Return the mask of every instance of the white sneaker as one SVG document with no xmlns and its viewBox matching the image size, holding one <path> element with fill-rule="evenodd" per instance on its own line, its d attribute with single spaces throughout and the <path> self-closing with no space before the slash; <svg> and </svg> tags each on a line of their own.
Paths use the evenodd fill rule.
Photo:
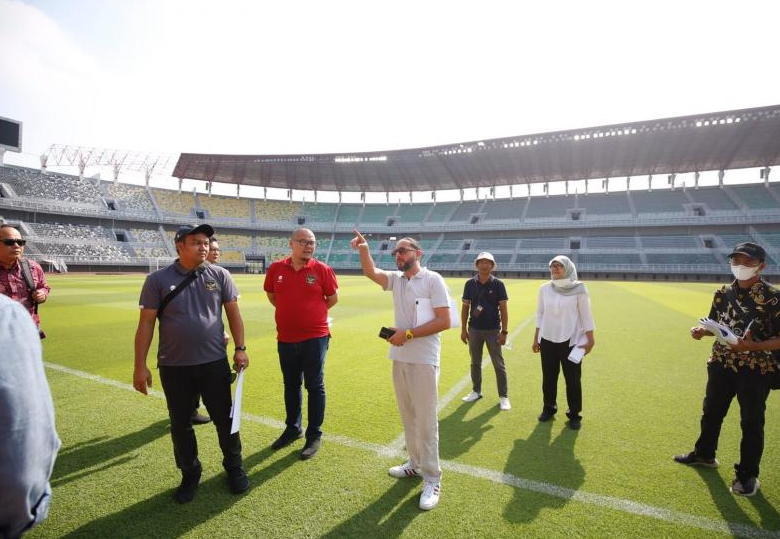
<svg viewBox="0 0 780 539">
<path fill-rule="evenodd" d="M 419 502 L 420 509 L 425 510 L 430 510 L 436 507 L 439 501 L 441 486 L 440 482 L 435 482 L 425 481 L 422 493 Z"/>
<path fill-rule="evenodd" d="M 467 402 L 473 402 L 483 397 L 482 396 L 482 395 L 476 392 L 473 391 L 469 393 L 469 394 L 462 398 L 462 401 Z"/>
<path fill-rule="evenodd" d="M 500 397 L 500 410 L 504 411 L 509 410 L 511 409 L 511 405 L 509 400 L 508 397 Z"/>
<path fill-rule="evenodd" d="M 408 461 L 400 465 L 389 468 L 388 473 L 391 476 L 396 478 L 419 477 L 420 475 L 420 468 L 412 468 L 410 461 Z"/>
</svg>

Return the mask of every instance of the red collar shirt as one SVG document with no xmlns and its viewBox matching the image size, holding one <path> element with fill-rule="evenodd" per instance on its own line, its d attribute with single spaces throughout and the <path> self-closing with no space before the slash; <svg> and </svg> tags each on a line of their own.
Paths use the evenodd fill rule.
<svg viewBox="0 0 780 539">
<path fill-rule="evenodd" d="M 0 293 L 22 304 L 32 317 L 36 325 L 40 328 L 40 318 L 35 311 L 35 305 L 32 299 L 23 275 L 20 263 L 16 262 L 10 269 L 0 264 Z M 36 290 L 45 290 L 47 297 L 51 289 L 45 279 L 44 273 L 40 265 L 35 261 L 28 259 L 32 276 L 34 281 Z"/>
<path fill-rule="evenodd" d="M 296 271 L 289 257 L 273 263 L 269 266 L 264 283 L 264 291 L 275 294 L 275 317 L 278 341 L 286 343 L 294 343 L 330 335 L 327 318 L 328 309 L 326 303 L 326 297 L 334 295 L 338 288 L 337 280 L 333 269 L 327 265 L 313 258 L 308 261 L 300 270 Z"/>
</svg>

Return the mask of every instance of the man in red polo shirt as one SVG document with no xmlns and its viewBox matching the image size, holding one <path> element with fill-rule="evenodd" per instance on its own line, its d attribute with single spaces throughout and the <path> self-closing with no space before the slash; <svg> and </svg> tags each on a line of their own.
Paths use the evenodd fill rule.
<svg viewBox="0 0 780 539">
<path fill-rule="evenodd" d="M 313 457 L 320 447 L 325 406 L 324 363 L 330 337 L 328 322 L 328 311 L 338 300 L 337 292 L 338 286 L 335 274 L 331 268 L 313 257 L 316 246 L 315 236 L 309 229 L 299 228 L 293 232 L 290 242 L 291 256 L 271 264 L 265 277 L 264 288 L 271 304 L 275 306 L 279 358 L 284 381 L 284 393 L 286 413 L 286 429 L 271 446 L 277 451 L 303 436 L 301 415 L 303 398 L 301 386 L 303 380 L 308 396 L 308 426 L 306 430 L 306 442 L 300 456 L 303 461 Z"/>
</svg>

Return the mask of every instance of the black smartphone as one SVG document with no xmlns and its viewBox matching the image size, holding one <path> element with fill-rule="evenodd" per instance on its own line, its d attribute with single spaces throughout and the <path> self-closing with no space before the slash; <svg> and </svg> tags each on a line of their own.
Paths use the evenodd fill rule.
<svg viewBox="0 0 780 539">
<path fill-rule="evenodd" d="M 386 327 L 381 327 L 380 331 L 378 336 L 383 339 L 386 340 L 395 333 L 395 331 L 391 329 Z"/>
</svg>

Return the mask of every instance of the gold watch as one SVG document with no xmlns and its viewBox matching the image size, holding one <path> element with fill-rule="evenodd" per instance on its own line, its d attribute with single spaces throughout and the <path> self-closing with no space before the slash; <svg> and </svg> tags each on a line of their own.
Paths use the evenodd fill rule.
<svg viewBox="0 0 780 539">
<path fill-rule="evenodd" d="M 414 338 L 414 336 L 410 328 L 405 331 L 405 334 L 406 340 L 410 340 Z"/>
</svg>

